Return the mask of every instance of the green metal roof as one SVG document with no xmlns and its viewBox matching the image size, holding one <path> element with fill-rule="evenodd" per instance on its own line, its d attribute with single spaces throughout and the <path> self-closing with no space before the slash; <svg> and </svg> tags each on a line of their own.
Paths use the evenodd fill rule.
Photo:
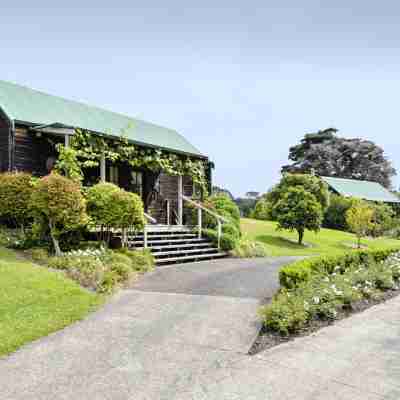
<svg viewBox="0 0 400 400">
<path fill-rule="evenodd" d="M 17 121 L 42 125 L 58 123 L 71 127 L 84 129 L 98 133 L 119 136 L 123 129 L 129 139 L 136 143 L 153 146 L 203 157 L 201 153 L 182 136 L 173 130 L 140 120 L 92 106 L 43 93 L 26 87 L 0 80 L 0 106 L 10 119 Z"/>
<path fill-rule="evenodd" d="M 321 179 L 327 183 L 332 189 L 341 195 L 347 197 L 352 197 L 372 201 L 391 203 L 400 203 L 400 199 L 380 184 L 375 182 L 355 180 L 329 177 L 321 177 Z"/>
</svg>

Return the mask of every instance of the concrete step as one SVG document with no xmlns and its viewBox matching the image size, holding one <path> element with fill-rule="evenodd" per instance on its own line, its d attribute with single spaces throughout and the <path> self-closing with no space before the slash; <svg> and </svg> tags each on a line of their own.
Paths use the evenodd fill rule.
<svg viewBox="0 0 400 400">
<path fill-rule="evenodd" d="M 170 239 L 156 240 L 148 239 L 148 246 L 151 247 L 154 245 L 180 244 L 199 243 L 210 243 L 210 241 L 206 239 L 192 238 L 188 239 Z M 144 246 L 144 242 L 143 240 L 139 240 L 131 241 L 128 240 L 128 246 L 134 245 L 135 246 L 140 245 Z"/>
<path fill-rule="evenodd" d="M 178 263 L 191 262 L 203 260 L 211 260 L 213 259 L 226 257 L 228 255 L 225 253 L 220 252 L 218 253 L 205 254 L 197 255 L 193 255 L 177 257 L 172 257 L 157 259 L 156 261 L 156 265 L 176 264 Z"/>
<path fill-rule="evenodd" d="M 161 234 L 154 234 L 154 233 L 148 235 L 148 240 L 160 240 L 167 239 L 165 240 L 178 239 L 184 239 L 189 238 L 187 239 L 195 238 L 198 236 L 197 235 L 193 233 L 185 233 L 179 234 L 181 233 Z M 144 237 L 141 233 L 140 235 L 132 236 L 128 236 L 128 240 L 134 241 L 138 240 L 142 240 L 143 242 Z"/>
<path fill-rule="evenodd" d="M 178 244 L 155 246 L 151 247 L 152 252 L 162 251 L 163 250 L 186 249 L 205 248 L 210 247 L 211 243 L 207 241 L 207 242 L 196 243 Z"/>
<path fill-rule="evenodd" d="M 179 256 L 193 255 L 198 254 L 213 253 L 217 253 L 219 252 L 218 248 L 212 247 L 206 247 L 208 248 L 193 249 L 187 250 L 189 249 L 183 249 L 167 251 L 153 252 L 154 257 L 158 260 L 160 258 L 176 255 Z"/>
</svg>

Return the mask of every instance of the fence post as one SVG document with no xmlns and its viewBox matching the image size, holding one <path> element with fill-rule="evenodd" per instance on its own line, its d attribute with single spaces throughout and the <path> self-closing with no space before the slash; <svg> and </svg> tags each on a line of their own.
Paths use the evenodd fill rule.
<svg viewBox="0 0 400 400">
<path fill-rule="evenodd" d="M 198 208 L 198 238 L 201 239 L 202 235 L 202 209 L 200 208 Z"/>
</svg>

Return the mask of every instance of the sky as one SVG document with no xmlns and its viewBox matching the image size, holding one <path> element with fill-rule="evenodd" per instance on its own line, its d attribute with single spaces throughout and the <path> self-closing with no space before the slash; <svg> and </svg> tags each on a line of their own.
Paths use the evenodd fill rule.
<svg viewBox="0 0 400 400">
<path fill-rule="evenodd" d="M 333 1 L 204 0 L 200 2 L 176 0 L 139 2 L 134 0 L 94 1 L 90 0 L 61 2 L 14 0 L 1 5 L 0 26 L 0 79 L 11 81 L 53 94 L 103 107 L 175 129 L 215 162 L 214 184 L 229 189 L 236 197 L 248 191 L 264 192 L 279 179 L 281 166 L 287 163 L 288 149 L 299 141 L 305 133 L 329 127 L 337 128 L 341 136 L 371 139 L 382 147 L 400 173 L 400 142 L 398 125 L 400 85 L 400 1 L 340 0 Z M 400 178 L 393 181 L 395 187 L 399 186 Z"/>
</svg>

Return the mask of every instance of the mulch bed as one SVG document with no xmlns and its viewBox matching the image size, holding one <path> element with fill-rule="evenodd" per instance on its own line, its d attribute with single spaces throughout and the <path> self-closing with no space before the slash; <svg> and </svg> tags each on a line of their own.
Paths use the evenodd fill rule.
<svg viewBox="0 0 400 400">
<path fill-rule="evenodd" d="M 263 327 L 248 353 L 250 355 L 254 355 L 262 351 L 279 345 L 283 343 L 291 341 L 297 338 L 307 336 L 327 326 L 335 324 L 339 320 L 346 318 L 352 315 L 363 311 L 375 305 L 380 304 L 397 296 L 400 295 L 400 290 L 390 290 L 382 293 L 380 298 L 375 300 L 371 299 L 364 299 L 352 305 L 353 308 L 339 311 L 335 320 L 316 320 L 310 321 L 309 325 L 299 332 L 285 336 L 269 331 L 264 327 Z M 264 304 L 270 302 L 269 298 Z"/>
</svg>

